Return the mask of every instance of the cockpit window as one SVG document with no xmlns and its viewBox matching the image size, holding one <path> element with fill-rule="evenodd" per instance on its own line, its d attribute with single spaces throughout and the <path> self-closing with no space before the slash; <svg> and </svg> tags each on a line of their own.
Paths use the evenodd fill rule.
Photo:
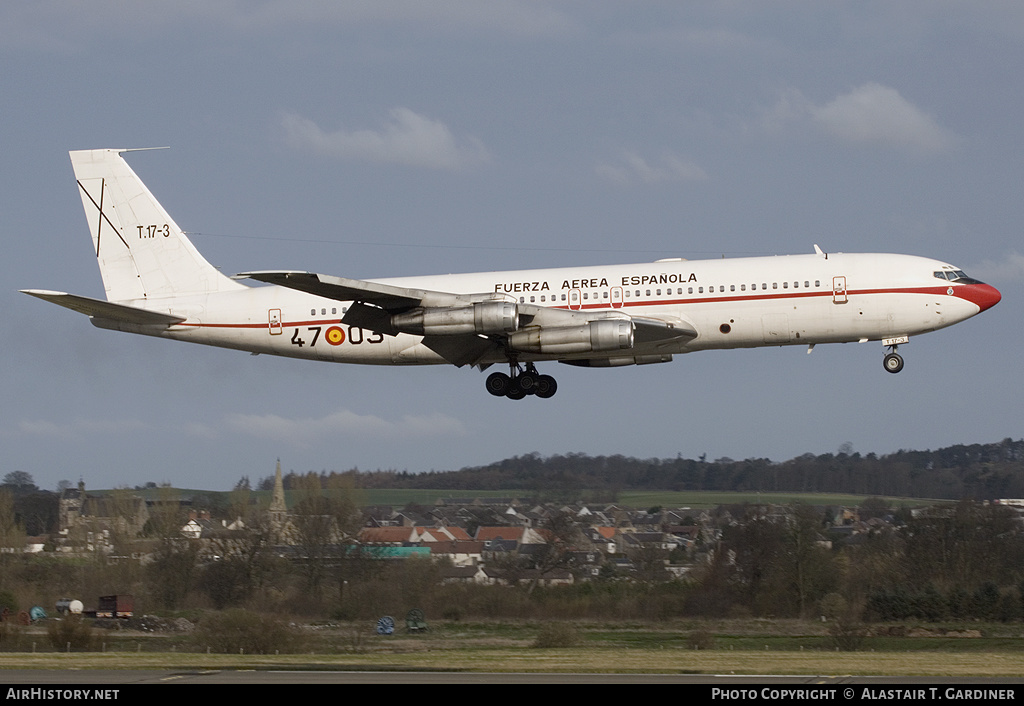
<svg viewBox="0 0 1024 706">
<path fill-rule="evenodd" d="M 947 270 L 943 271 L 936 271 L 932 274 L 937 278 L 955 282 L 959 282 L 966 284 L 978 283 L 978 280 L 968 277 L 963 270 Z"/>
</svg>

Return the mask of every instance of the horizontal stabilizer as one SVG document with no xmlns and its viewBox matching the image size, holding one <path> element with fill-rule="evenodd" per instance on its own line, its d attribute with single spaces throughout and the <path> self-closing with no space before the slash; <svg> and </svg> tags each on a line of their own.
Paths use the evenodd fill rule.
<svg viewBox="0 0 1024 706">
<path fill-rule="evenodd" d="M 24 293 L 95 318 L 141 325 L 159 325 L 170 326 L 184 321 L 186 317 L 158 312 L 67 293 L 44 290 L 19 290 Z"/>
</svg>

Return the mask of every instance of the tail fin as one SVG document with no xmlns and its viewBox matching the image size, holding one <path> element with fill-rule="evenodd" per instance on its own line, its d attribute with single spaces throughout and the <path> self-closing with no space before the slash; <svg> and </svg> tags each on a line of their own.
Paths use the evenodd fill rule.
<svg viewBox="0 0 1024 706">
<path fill-rule="evenodd" d="M 128 150 L 106 149 L 69 152 L 72 162 L 108 300 L 114 302 L 151 299 L 234 290 L 245 287 L 221 273 L 205 260 L 120 155 Z"/>
</svg>

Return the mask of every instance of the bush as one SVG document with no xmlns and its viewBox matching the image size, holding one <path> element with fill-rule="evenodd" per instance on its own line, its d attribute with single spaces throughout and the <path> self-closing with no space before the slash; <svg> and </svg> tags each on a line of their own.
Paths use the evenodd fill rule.
<svg viewBox="0 0 1024 706">
<path fill-rule="evenodd" d="M 556 622 L 546 624 L 541 629 L 537 637 L 532 646 L 538 648 L 563 648 L 576 646 L 580 641 L 579 635 L 575 628 L 571 624 Z"/>
<path fill-rule="evenodd" d="M 701 628 L 693 631 L 688 637 L 687 642 L 690 649 L 703 650 L 714 649 L 715 645 L 715 639 L 714 634 L 705 628 Z"/>
<path fill-rule="evenodd" d="M 48 621 L 47 632 L 51 644 L 55 649 L 63 651 L 89 651 L 94 649 L 95 641 L 92 625 L 80 615 L 69 615 L 62 618 Z"/>
<path fill-rule="evenodd" d="M 200 650 L 221 653 L 268 654 L 296 652 L 303 649 L 301 636 L 296 630 L 277 618 L 259 613 L 238 609 L 205 616 L 200 623 L 195 635 L 197 646 Z"/>
<path fill-rule="evenodd" d="M 18 603 L 12 592 L 4 590 L 6 591 L 0 591 L 0 610 L 6 609 L 10 615 L 16 614 L 18 610 Z"/>
<path fill-rule="evenodd" d="M 867 635 L 867 627 L 847 614 L 838 618 L 830 623 L 828 631 L 832 646 L 839 651 L 855 651 L 860 649 Z"/>
<path fill-rule="evenodd" d="M 818 606 L 820 615 L 827 620 L 835 620 L 848 613 L 848 604 L 845 598 L 841 594 L 833 592 L 825 595 L 819 602 Z"/>
<path fill-rule="evenodd" d="M 228 557 L 220 561 L 214 562 L 205 566 L 202 571 L 200 584 L 202 589 L 210 598 L 217 610 L 240 605 L 247 600 L 251 592 L 251 583 L 248 568 L 243 561 L 232 557 Z"/>
<path fill-rule="evenodd" d="M 0 621 L 0 650 L 5 651 L 20 651 L 23 634 L 22 627 L 13 620 L 8 620 L 4 621 Z"/>
<path fill-rule="evenodd" d="M 442 618 L 448 621 L 457 622 L 462 619 L 462 610 L 459 606 L 454 605 L 445 607 L 442 611 Z"/>
</svg>

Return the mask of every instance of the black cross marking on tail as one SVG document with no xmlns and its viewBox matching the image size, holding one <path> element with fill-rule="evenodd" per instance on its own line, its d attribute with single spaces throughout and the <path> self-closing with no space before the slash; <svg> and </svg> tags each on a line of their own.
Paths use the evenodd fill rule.
<svg viewBox="0 0 1024 706">
<path fill-rule="evenodd" d="M 79 180 L 77 182 L 83 192 L 98 210 L 99 216 L 97 227 L 97 248 L 96 255 L 99 256 L 100 240 L 102 224 L 105 220 L 111 228 L 112 228 L 126 248 L 130 248 L 128 244 L 124 239 L 119 230 L 110 220 L 107 215 L 103 212 L 103 202 L 105 194 L 105 178 L 101 182 L 101 189 L 100 200 L 98 204 L 85 188 Z"/>
</svg>

